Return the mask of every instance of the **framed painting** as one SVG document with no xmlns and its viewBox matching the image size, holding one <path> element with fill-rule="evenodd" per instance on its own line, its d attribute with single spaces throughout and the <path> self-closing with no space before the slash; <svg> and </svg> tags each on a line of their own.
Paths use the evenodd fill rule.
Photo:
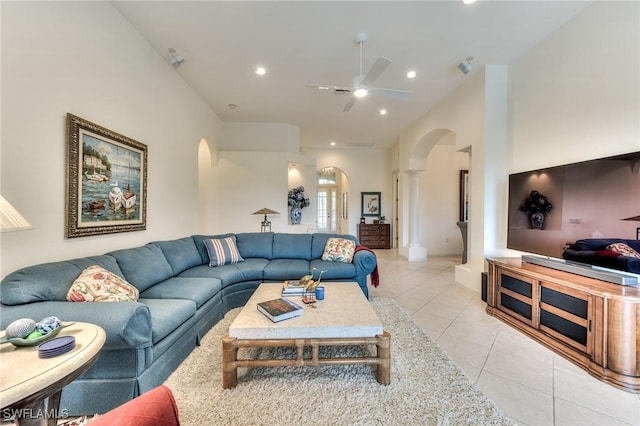
<svg viewBox="0 0 640 426">
<path fill-rule="evenodd" d="M 467 222 L 469 218 L 469 177 L 468 170 L 460 170 L 460 186 L 459 217 L 459 222 Z"/>
<path fill-rule="evenodd" d="M 124 232 L 145 230 L 147 219 L 147 169 L 148 149 L 146 145 L 74 115 L 67 113 L 67 181 L 65 234 L 67 238 Z"/>
<path fill-rule="evenodd" d="M 380 216 L 381 200 L 381 192 L 361 192 L 361 216 L 366 217 L 376 217 Z"/>
</svg>

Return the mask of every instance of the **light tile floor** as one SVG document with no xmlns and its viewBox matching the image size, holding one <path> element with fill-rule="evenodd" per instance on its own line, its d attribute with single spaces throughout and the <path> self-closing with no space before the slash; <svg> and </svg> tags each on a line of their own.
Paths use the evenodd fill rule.
<svg viewBox="0 0 640 426">
<path fill-rule="evenodd" d="M 411 262 L 399 255 L 397 250 L 375 250 L 378 259 L 381 283 L 378 288 L 370 287 L 370 297 L 381 296 L 395 299 L 413 318 L 452 358 L 478 387 L 501 408 L 505 414 L 521 425 L 595 425 L 599 426 L 620 425 L 640 425 L 640 395 L 629 393 L 599 381 L 568 361 L 485 312 L 486 304 L 480 299 L 480 294 L 454 282 L 454 266 L 460 263 L 460 257 L 433 257 L 426 261 Z"/>
</svg>

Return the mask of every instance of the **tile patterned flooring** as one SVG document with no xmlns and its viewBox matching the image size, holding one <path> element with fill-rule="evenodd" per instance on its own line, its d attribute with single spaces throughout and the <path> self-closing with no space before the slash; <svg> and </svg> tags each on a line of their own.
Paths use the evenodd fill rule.
<svg viewBox="0 0 640 426">
<path fill-rule="evenodd" d="M 378 288 L 370 287 L 370 297 L 378 296 L 392 298 L 442 347 L 480 389 L 499 406 L 504 413 L 520 425 L 595 425 L 599 426 L 628 425 L 640 425 L 640 395 L 629 393 L 603 383 L 541 345 L 512 328 L 485 313 L 486 304 L 480 299 L 480 294 L 454 282 L 454 266 L 460 263 L 460 257 L 433 257 L 425 261 L 409 262 L 394 250 L 375 250 L 378 259 L 381 283 Z M 527 367 L 523 368 L 522 359 L 526 359 Z"/>
</svg>

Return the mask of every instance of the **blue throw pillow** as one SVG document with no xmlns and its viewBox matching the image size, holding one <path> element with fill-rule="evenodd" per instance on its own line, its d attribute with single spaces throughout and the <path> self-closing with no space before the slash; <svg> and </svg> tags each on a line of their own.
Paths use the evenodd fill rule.
<svg viewBox="0 0 640 426">
<path fill-rule="evenodd" d="M 231 237 L 216 239 L 207 239 L 203 240 L 205 246 L 210 260 L 208 266 L 213 267 L 228 264 L 236 263 L 244 261 L 237 248 L 235 235 Z"/>
</svg>

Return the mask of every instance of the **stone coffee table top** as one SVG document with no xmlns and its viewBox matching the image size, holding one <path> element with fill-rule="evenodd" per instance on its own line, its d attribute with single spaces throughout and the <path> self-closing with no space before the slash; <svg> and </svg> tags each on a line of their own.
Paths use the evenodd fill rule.
<svg viewBox="0 0 640 426">
<path fill-rule="evenodd" d="M 229 328 L 229 336 L 241 339 L 298 339 L 331 338 L 372 337 L 383 334 L 383 326 L 369 302 L 356 282 L 350 283 L 321 283 L 325 290 L 325 299 L 317 301 L 314 308 L 303 303 L 300 296 L 289 297 L 290 300 L 303 307 L 304 311 L 303 315 L 275 323 L 270 320 L 256 309 L 257 303 L 274 299 L 281 297 L 282 283 L 267 283 L 261 284 Z"/>
</svg>

